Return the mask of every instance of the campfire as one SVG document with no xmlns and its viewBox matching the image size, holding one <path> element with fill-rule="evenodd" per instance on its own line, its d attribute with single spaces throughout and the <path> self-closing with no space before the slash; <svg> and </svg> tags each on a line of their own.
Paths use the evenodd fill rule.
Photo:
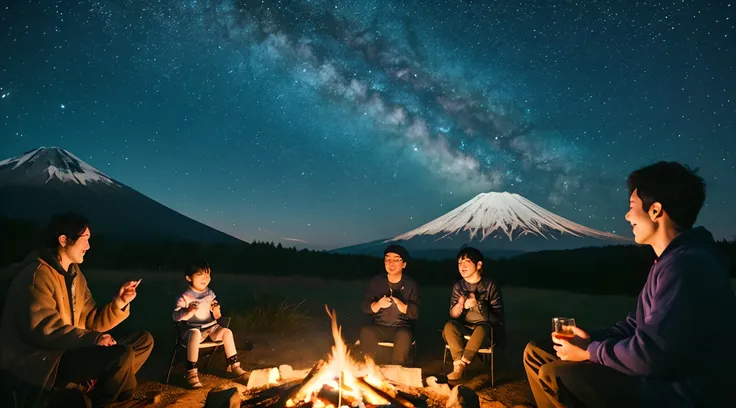
<svg viewBox="0 0 736 408">
<path fill-rule="evenodd" d="M 326 310 L 331 319 L 334 344 L 328 359 L 319 361 L 301 382 L 280 399 L 278 405 L 288 408 L 332 408 L 382 406 L 390 405 L 396 408 L 414 408 L 415 404 L 397 390 L 389 381 L 385 380 L 379 369 L 371 359 L 367 358 L 365 362 L 357 362 L 351 357 L 350 352 L 342 337 L 342 329 L 337 325 L 336 311 L 330 311 L 326 306 Z"/>
</svg>

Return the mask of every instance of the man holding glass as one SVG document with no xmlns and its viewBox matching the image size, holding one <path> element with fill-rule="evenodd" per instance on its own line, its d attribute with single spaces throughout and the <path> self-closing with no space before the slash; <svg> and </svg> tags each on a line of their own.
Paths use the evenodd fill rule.
<svg viewBox="0 0 736 408">
<path fill-rule="evenodd" d="M 733 375 L 736 356 L 725 349 L 736 337 L 736 297 L 729 279 L 727 262 L 717 249 L 712 235 L 703 227 L 692 228 L 705 199 L 705 182 L 694 171 L 676 162 L 660 162 L 633 172 L 628 178 L 630 208 L 625 218 L 632 226 L 636 243 L 650 245 L 658 257 L 638 298 L 636 312 L 628 315 L 626 320 L 606 329 L 589 334 L 575 326 L 574 320 L 556 319 L 552 340 L 555 344 L 556 357 L 532 343 L 528 344 L 524 352 L 524 364 L 532 391 L 538 407 L 711 407 L 730 406 L 729 397 L 736 382 Z"/>
</svg>

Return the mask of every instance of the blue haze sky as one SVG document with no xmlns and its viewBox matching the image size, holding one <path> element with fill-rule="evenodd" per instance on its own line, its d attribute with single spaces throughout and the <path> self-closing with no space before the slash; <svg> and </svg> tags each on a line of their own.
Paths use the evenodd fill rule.
<svg viewBox="0 0 736 408">
<path fill-rule="evenodd" d="M 676 160 L 699 168 L 709 184 L 708 200 L 699 221 L 721 238 L 736 237 L 736 178 L 734 6 L 728 1 L 407 1 L 58 1 L 6 2 L 0 9 L 0 158 L 15 156 L 39 146 L 61 146 L 113 178 L 182 213 L 245 240 L 265 240 L 325 250 L 400 234 L 447 212 L 483 191 L 513 191 L 560 215 L 590 227 L 629 236 L 631 232 L 623 218 L 629 204 L 624 181 L 630 171 L 659 160 Z"/>
</svg>

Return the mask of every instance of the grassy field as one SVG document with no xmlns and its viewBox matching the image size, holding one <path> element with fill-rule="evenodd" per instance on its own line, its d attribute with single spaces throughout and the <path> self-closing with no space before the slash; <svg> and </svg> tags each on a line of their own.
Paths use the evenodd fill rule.
<svg viewBox="0 0 736 408">
<path fill-rule="evenodd" d="M 359 328 L 364 319 L 359 307 L 367 281 L 328 281 L 316 278 L 296 277 L 273 278 L 269 277 L 221 275 L 214 272 L 211 286 L 221 303 L 224 314 L 234 316 L 233 324 L 237 343 L 252 342 L 254 349 L 241 355 L 244 366 L 252 368 L 290 364 L 297 368 L 307 368 L 330 349 L 329 320 L 324 309 L 325 304 L 336 310 L 347 342 L 356 341 Z M 509 345 L 506 352 L 509 366 L 507 383 L 516 383 L 519 389 L 524 388 L 520 354 L 528 340 L 549 338 L 552 316 L 574 317 L 580 327 L 591 330 L 623 319 L 626 313 L 635 307 L 635 298 L 618 296 L 596 296 L 511 287 L 503 289 Z M 92 292 L 98 303 L 111 299 L 123 281 L 143 278 L 137 297 L 132 304 L 131 317 L 112 333 L 143 329 L 152 333 L 156 342 L 154 353 L 139 376 L 150 381 L 160 381 L 166 369 L 174 341 L 171 314 L 176 297 L 187 288 L 181 273 L 134 271 L 85 270 Z M 448 317 L 450 287 L 420 288 L 421 306 L 417 332 L 417 364 L 428 374 L 442 374 L 443 341 L 440 332 Z M 510 395 L 495 397 L 510 404 L 525 400 L 518 389 L 509 391 Z"/>
</svg>

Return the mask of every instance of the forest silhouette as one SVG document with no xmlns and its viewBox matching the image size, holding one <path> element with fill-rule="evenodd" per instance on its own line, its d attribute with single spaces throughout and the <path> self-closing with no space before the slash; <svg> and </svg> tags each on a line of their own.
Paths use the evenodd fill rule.
<svg viewBox="0 0 736 408">
<path fill-rule="evenodd" d="M 135 241 L 125 241 L 96 233 L 82 269 L 138 270 L 149 271 L 179 271 L 189 259 L 206 259 L 218 273 L 270 276 L 310 276 L 333 280 L 364 280 L 383 271 L 382 259 L 363 255 L 345 255 L 283 246 L 272 242 L 259 242 L 231 244 L 205 244 L 183 241 L 146 241 L 144 237 Z M 484 273 L 496 280 L 503 286 L 509 286 L 570 291 L 578 293 L 614 295 L 637 295 L 644 283 L 656 255 L 648 246 L 619 245 L 555 251 L 530 252 L 506 259 L 487 259 L 484 265 Z M 0 246 L 0 267 L 4 270 L 11 264 L 22 260 L 32 251 L 40 247 L 41 227 L 31 222 L 0 217 L 0 229 L 5 243 Z M 451 286 L 459 277 L 455 260 L 438 260 L 410 259 L 405 271 L 421 285 L 434 286 Z M 730 276 L 736 278 L 736 241 L 721 240 L 717 244 L 730 262 Z"/>
</svg>

